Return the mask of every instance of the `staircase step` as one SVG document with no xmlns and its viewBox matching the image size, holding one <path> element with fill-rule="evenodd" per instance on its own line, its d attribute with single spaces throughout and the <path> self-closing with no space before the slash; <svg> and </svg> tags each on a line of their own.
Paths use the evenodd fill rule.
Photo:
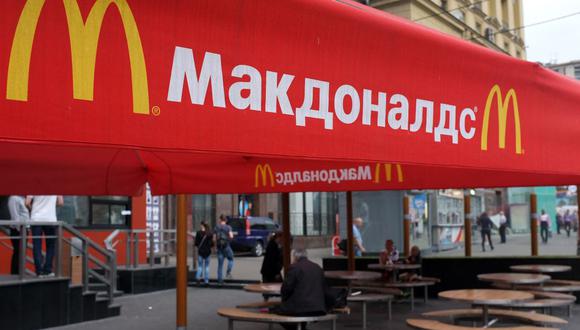
<svg viewBox="0 0 580 330">
<path fill-rule="evenodd" d="M 201 283 L 195 282 L 190 282 L 189 281 L 188 286 L 193 287 L 204 288 L 225 289 L 243 289 L 244 286 L 248 284 L 245 283 L 227 282 L 220 284 L 216 282 L 211 282 L 208 284 Z"/>
<path fill-rule="evenodd" d="M 108 298 L 108 291 L 100 291 L 97 293 L 97 297 L 101 297 Z M 113 294 L 114 297 L 119 297 L 124 295 L 124 292 L 120 290 L 115 290 Z"/>
</svg>

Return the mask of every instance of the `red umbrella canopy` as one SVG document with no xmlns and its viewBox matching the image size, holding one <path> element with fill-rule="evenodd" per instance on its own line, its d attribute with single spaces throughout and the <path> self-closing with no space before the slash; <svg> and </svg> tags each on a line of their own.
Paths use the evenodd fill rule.
<svg viewBox="0 0 580 330">
<path fill-rule="evenodd" d="M 386 189 L 550 185 L 580 182 L 580 162 L 575 160 L 575 141 L 579 131 L 580 84 L 539 66 L 450 37 L 354 2 L 321 0 L 253 1 L 170 0 L 160 1 L 53 1 L 31 0 L 0 2 L 3 18 L 0 22 L 0 95 L 0 193 L 135 194 L 149 181 L 155 194 L 178 193 L 371 190 Z"/>
</svg>

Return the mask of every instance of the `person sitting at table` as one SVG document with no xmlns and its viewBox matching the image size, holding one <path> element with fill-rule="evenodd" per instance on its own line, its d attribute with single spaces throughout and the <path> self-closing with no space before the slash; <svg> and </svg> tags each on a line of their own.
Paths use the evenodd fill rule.
<svg viewBox="0 0 580 330">
<path fill-rule="evenodd" d="M 413 246 L 411 249 L 410 254 L 403 262 L 406 264 L 413 264 L 420 265 L 421 263 L 421 252 L 418 246 Z M 420 278 L 420 277 L 415 269 L 414 271 L 405 272 L 405 273 L 399 275 L 399 278 L 403 281 L 412 281 L 416 280 Z"/>
<path fill-rule="evenodd" d="M 380 254 L 380 264 L 383 265 L 392 264 L 398 261 L 399 259 L 399 253 L 394 244 L 393 240 L 389 239 L 387 239 L 385 245 L 385 250 L 383 250 Z"/>
<path fill-rule="evenodd" d="M 300 248 L 293 250 L 292 257 L 292 263 L 284 280 L 281 289 L 281 294 L 282 302 L 280 306 L 272 311 L 278 314 L 292 316 L 321 316 L 326 314 L 325 290 L 326 288 L 324 273 L 321 267 L 317 264 L 308 260 L 306 250 Z M 286 329 L 297 329 L 297 324 L 281 324 Z M 305 329 L 305 324 L 303 324 L 301 329 Z"/>
</svg>

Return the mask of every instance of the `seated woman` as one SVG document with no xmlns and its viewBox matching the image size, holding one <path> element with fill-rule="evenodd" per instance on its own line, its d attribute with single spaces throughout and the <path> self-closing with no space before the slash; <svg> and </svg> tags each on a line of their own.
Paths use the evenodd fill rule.
<svg viewBox="0 0 580 330">
<path fill-rule="evenodd" d="M 381 252 L 379 257 L 379 261 L 381 265 L 388 265 L 393 264 L 399 261 L 399 253 L 394 244 L 393 240 L 387 239 L 385 245 L 385 249 Z M 388 271 L 384 271 L 383 276 L 383 280 L 389 280 L 392 273 Z"/>
<path fill-rule="evenodd" d="M 393 240 L 389 239 L 387 239 L 385 245 L 385 250 L 383 250 L 380 254 L 380 264 L 383 265 L 391 264 L 395 263 L 399 261 L 399 253 L 394 244 Z"/>
<path fill-rule="evenodd" d="M 421 264 L 421 252 L 418 246 L 413 246 L 411 249 L 410 254 L 404 261 L 405 264 Z M 406 272 L 402 274 L 400 274 L 399 278 L 403 281 L 412 281 L 420 279 L 420 276 L 418 275 L 416 270 L 414 271 Z"/>
</svg>

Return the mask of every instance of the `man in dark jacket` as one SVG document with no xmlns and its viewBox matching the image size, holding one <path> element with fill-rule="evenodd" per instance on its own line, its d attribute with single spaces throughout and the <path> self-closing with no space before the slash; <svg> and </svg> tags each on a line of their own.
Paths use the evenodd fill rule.
<svg viewBox="0 0 580 330">
<path fill-rule="evenodd" d="M 492 221 L 486 212 L 483 212 L 480 217 L 479 219 L 479 223 L 481 232 L 482 242 L 482 249 L 485 253 L 485 241 L 486 237 L 487 237 L 491 250 L 493 250 L 494 249 L 493 244 L 491 238 L 491 230 L 493 226 L 493 222 Z"/>
<path fill-rule="evenodd" d="M 268 243 L 266 249 L 261 269 L 262 279 L 262 283 L 267 283 L 282 282 L 281 271 L 283 267 L 282 240 L 282 232 L 278 231 L 273 234 Z"/>
<path fill-rule="evenodd" d="M 308 260 L 306 251 L 302 249 L 297 249 L 293 251 L 293 262 L 285 278 L 281 289 L 282 303 L 278 312 L 283 315 L 300 316 L 318 316 L 326 314 L 325 297 L 325 291 L 326 285 L 323 271 L 319 265 Z M 295 329 L 296 325 L 282 324 L 287 329 Z"/>
</svg>

